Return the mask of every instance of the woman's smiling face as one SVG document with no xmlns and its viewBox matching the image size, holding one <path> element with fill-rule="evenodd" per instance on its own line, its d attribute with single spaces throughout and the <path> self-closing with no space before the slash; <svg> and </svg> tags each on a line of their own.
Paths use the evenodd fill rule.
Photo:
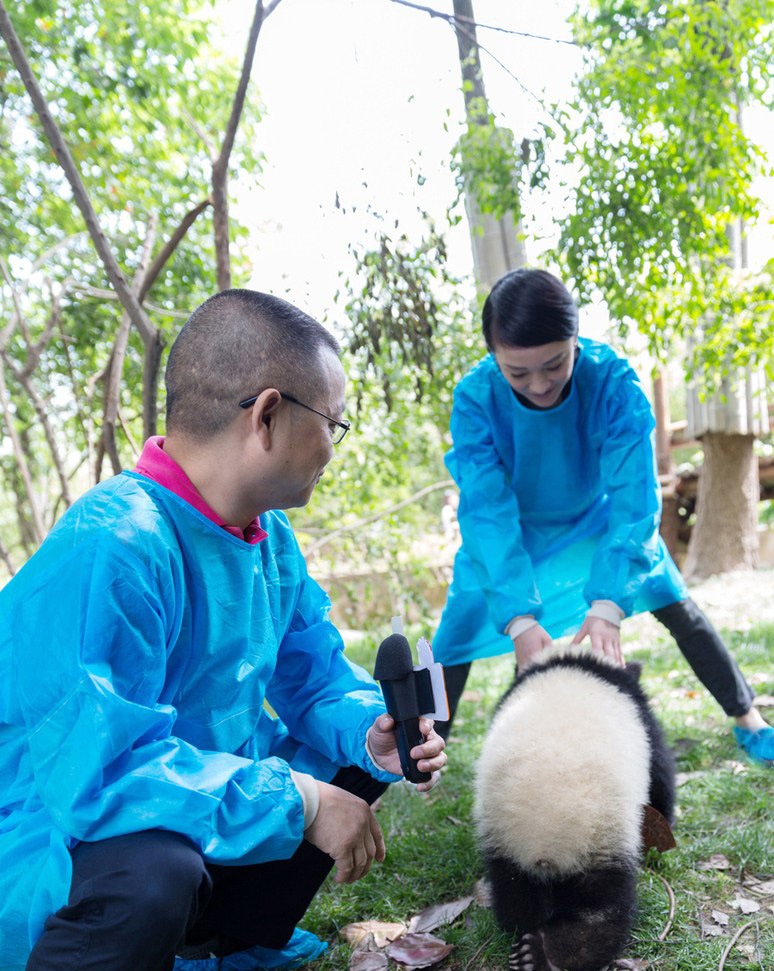
<svg viewBox="0 0 774 971">
<path fill-rule="evenodd" d="M 535 407 L 541 409 L 550 409 L 562 400 L 562 393 L 572 375 L 576 356 L 576 339 L 571 339 L 553 342 L 532 347 L 514 347 L 495 343 L 493 352 L 500 371 L 513 389 Z"/>
</svg>

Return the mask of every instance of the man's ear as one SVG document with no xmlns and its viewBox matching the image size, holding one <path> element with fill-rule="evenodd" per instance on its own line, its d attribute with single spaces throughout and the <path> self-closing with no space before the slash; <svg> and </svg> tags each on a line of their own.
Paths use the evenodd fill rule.
<svg viewBox="0 0 774 971">
<path fill-rule="evenodd" d="M 282 400 L 281 393 L 276 389 L 270 388 L 263 391 L 257 398 L 250 411 L 250 418 L 253 433 L 260 438 L 264 448 L 268 450 L 271 446 L 276 426 L 276 420 L 277 412 Z"/>
</svg>

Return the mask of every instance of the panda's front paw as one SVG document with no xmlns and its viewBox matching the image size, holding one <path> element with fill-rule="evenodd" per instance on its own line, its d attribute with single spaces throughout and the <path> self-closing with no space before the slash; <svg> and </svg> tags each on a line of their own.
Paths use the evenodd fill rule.
<svg viewBox="0 0 774 971">
<path fill-rule="evenodd" d="M 562 971 L 556 966 L 548 959 L 543 946 L 542 935 L 538 934 L 524 934 L 520 939 L 514 942 L 509 957 L 509 971 Z"/>
</svg>

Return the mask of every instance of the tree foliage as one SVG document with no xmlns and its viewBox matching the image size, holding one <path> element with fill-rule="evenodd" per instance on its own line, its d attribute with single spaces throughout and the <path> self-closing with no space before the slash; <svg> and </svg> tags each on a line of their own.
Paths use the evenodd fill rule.
<svg viewBox="0 0 774 971">
<path fill-rule="evenodd" d="M 343 279 L 338 301 L 346 315 L 343 362 L 348 375 L 348 397 L 352 402 L 353 429 L 338 450 L 309 507 L 291 514 L 306 553 L 315 559 L 318 574 L 340 570 L 345 563 L 354 572 L 367 563 L 373 582 L 383 583 L 391 603 L 384 606 L 384 616 L 407 607 L 408 600 L 426 610 L 421 589 L 426 584 L 438 549 L 426 547 L 425 535 L 439 532 L 442 494 L 453 486 L 442 460 L 450 445 L 449 424 L 454 386 L 469 367 L 484 353 L 473 289 L 448 272 L 445 241 L 435 226 L 427 220 L 424 235 L 415 243 L 399 232 L 377 231 L 372 245 L 353 249 L 355 268 L 351 277 Z"/>
<path fill-rule="evenodd" d="M 67 143 L 112 250 L 157 328 L 159 347 L 198 302 L 215 288 L 212 227 L 199 217 L 209 206 L 212 161 L 227 118 L 240 67 L 210 47 L 212 3 L 207 0 L 175 0 L 161 7 L 124 0 L 24 0 L 13 5 L 10 17 L 55 120 Z M 41 128 L 6 46 L 0 47 L 0 260 L 3 319 L 1 324 L 5 422 L 16 460 L 0 463 L 0 489 L 10 500 L 0 530 L 10 548 L 20 540 L 27 552 L 70 500 L 67 482 L 76 494 L 100 476 L 105 445 L 101 435 L 106 420 L 117 425 L 112 467 L 130 464 L 143 435 L 141 388 L 149 350 L 124 318 L 73 201 L 71 190 Z M 257 110 L 250 104 L 232 163 L 253 172 L 261 162 L 253 148 Z M 21 489 L 19 474 L 26 468 L 31 483 Z"/>
<path fill-rule="evenodd" d="M 531 135 L 518 141 L 511 129 L 501 125 L 483 97 L 471 97 L 467 99 L 468 113 L 464 129 L 454 146 L 451 166 L 457 183 L 458 200 L 468 193 L 473 195 L 482 213 L 490 213 L 497 219 L 510 212 L 517 221 L 524 209 L 523 200 L 530 197 L 531 191 L 546 188 L 549 172 L 546 150 L 555 137 L 555 131 L 549 123 L 540 124 Z"/>
<path fill-rule="evenodd" d="M 729 238 L 734 229 L 757 220 L 760 206 L 752 188 L 753 176 L 767 168 L 763 155 L 742 129 L 741 110 L 753 99 L 771 106 L 772 90 L 769 68 L 774 56 L 774 4 L 769 0 L 592 0 L 588 12 L 575 16 L 575 39 L 585 47 L 585 63 L 568 129 L 568 163 L 577 173 L 577 183 L 561 226 L 560 251 L 583 299 L 601 290 L 613 318 L 625 328 L 633 322 L 646 335 L 654 352 L 663 356 L 675 337 L 700 336 L 699 363 L 711 373 L 753 360 L 770 361 L 774 352 L 771 267 L 746 275 L 738 273 L 729 254 Z"/>
</svg>

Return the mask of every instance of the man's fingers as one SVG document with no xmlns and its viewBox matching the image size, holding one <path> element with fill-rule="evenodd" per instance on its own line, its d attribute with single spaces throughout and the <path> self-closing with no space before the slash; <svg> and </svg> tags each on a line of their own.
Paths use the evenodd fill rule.
<svg viewBox="0 0 774 971">
<path fill-rule="evenodd" d="M 417 784 L 417 790 L 421 792 L 429 791 L 440 781 L 441 775 L 439 771 L 434 771 L 430 780 Z"/>
<path fill-rule="evenodd" d="M 335 861 L 336 874 L 335 875 L 335 882 L 340 883 L 347 883 L 351 882 L 351 878 L 354 867 L 354 859 L 353 852 L 351 850 L 341 854 Z"/>
<path fill-rule="evenodd" d="M 353 854 L 353 868 L 350 882 L 355 882 L 360 879 L 367 873 L 370 868 L 370 863 L 372 858 L 369 854 L 365 845 L 354 847 Z"/>
<path fill-rule="evenodd" d="M 373 838 L 375 847 L 375 858 L 378 862 L 382 862 L 385 858 L 386 852 L 385 840 L 380 826 L 373 812 L 371 812 L 369 822 L 371 834 Z"/>
</svg>

